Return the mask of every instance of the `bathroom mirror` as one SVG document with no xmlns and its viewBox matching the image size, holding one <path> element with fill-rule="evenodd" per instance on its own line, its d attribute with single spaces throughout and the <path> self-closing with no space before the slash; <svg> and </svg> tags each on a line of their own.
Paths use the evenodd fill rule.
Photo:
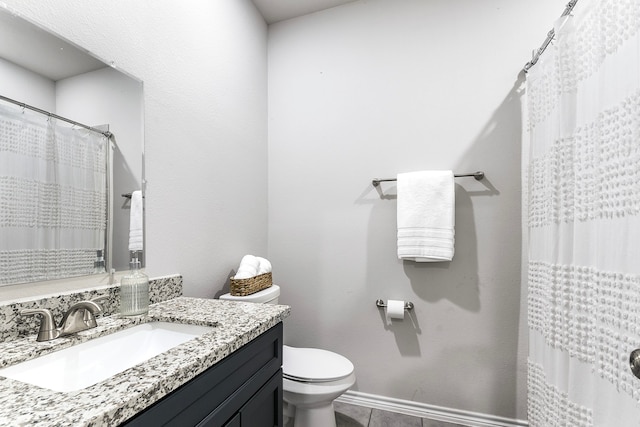
<svg viewBox="0 0 640 427">
<path fill-rule="evenodd" d="M 106 125 L 113 136 L 111 202 L 104 203 L 106 219 L 112 223 L 112 240 L 111 251 L 107 252 L 108 246 L 105 241 L 105 256 L 116 270 L 128 269 L 128 239 L 130 200 L 122 195 L 142 188 L 144 180 L 143 173 L 143 85 L 141 81 L 101 61 L 84 49 L 17 15 L 0 4 L 0 95 L 87 125 L 99 128 Z M 21 108 L 0 99 L 1 106 Z M 0 282 L 0 286 L 15 284 Z M 20 286 L 30 286 L 26 283 Z"/>
</svg>

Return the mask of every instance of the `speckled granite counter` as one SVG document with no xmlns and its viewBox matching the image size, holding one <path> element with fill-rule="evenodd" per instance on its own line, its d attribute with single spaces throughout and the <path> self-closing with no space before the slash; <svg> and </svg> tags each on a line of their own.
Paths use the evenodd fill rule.
<svg viewBox="0 0 640 427">
<path fill-rule="evenodd" d="M 66 393 L 60 393 L 0 377 L 0 426 L 115 426 L 149 406 L 286 318 L 291 310 L 286 306 L 180 297 L 152 305 L 148 316 L 141 318 L 126 318 L 116 315 L 98 318 L 98 328 L 45 343 L 35 342 L 35 336 L 8 342 L 0 343 L 0 366 L 5 366 L 29 359 L 137 324 L 152 321 L 169 321 L 207 325 L 217 325 L 213 331 L 187 342 L 106 380 L 82 390 Z"/>
</svg>

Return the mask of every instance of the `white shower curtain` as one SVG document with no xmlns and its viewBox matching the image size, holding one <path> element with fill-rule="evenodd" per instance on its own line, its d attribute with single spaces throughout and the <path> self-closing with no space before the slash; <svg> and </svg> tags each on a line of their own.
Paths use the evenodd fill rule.
<svg viewBox="0 0 640 427">
<path fill-rule="evenodd" d="M 529 147 L 524 147 L 525 200 L 529 247 L 528 254 L 528 321 L 529 329 L 528 392 L 528 416 L 531 427 L 640 426 L 640 380 L 633 376 L 629 367 L 629 353 L 640 346 L 640 0 L 580 0 L 574 10 L 574 17 L 559 20 L 556 24 L 556 39 L 528 74 L 526 91 L 528 116 Z"/>
<path fill-rule="evenodd" d="M 0 105 L 0 285 L 70 277 L 93 273 L 97 250 L 105 249 L 106 229 L 106 158 L 108 150 L 107 138 L 98 133 L 57 124 L 55 119 L 11 105 Z"/>
</svg>

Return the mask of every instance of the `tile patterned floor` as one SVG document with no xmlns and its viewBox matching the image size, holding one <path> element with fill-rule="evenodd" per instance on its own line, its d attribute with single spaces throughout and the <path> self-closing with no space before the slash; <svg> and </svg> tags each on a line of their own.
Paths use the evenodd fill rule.
<svg viewBox="0 0 640 427">
<path fill-rule="evenodd" d="M 337 427 L 464 427 L 460 425 L 432 420 L 395 413 L 337 402 L 335 402 L 336 421 Z"/>
</svg>

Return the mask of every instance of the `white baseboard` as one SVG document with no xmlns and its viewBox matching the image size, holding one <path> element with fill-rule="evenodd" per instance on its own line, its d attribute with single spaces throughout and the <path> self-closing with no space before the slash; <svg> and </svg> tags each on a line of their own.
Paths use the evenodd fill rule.
<svg viewBox="0 0 640 427">
<path fill-rule="evenodd" d="M 528 427 L 528 422 L 524 420 L 512 419 L 486 414 L 460 410 L 382 396 L 348 390 L 335 401 L 355 405 L 429 419 L 472 427 Z"/>
</svg>

